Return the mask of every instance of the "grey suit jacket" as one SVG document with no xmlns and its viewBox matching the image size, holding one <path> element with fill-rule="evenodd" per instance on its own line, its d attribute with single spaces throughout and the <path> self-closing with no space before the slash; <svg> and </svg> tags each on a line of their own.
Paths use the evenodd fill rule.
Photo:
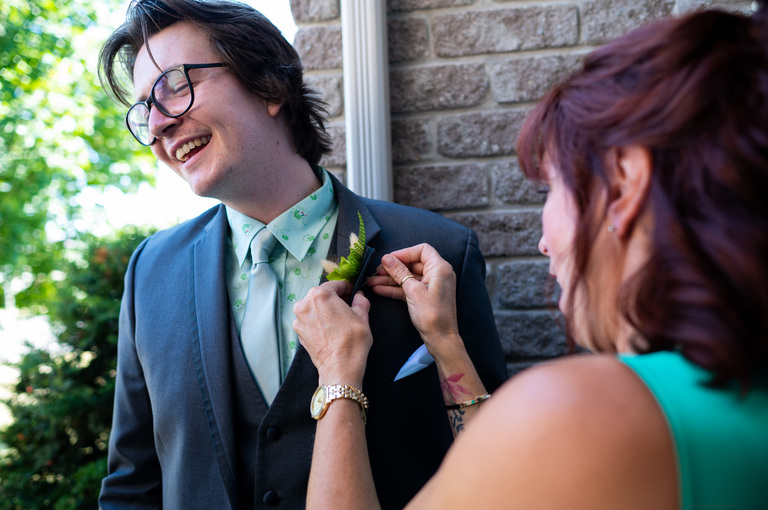
<svg viewBox="0 0 768 510">
<path fill-rule="evenodd" d="M 273 404 L 268 409 L 257 393 L 245 391 L 254 384 L 243 364 L 236 331 L 230 312 L 225 281 L 225 260 L 228 230 L 225 209 L 220 205 L 181 225 L 151 236 L 136 249 L 127 270 L 121 311 L 113 427 L 109 444 L 109 473 L 103 482 L 99 505 L 103 508 L 235 509 L 249 507 L 303 508 L 313 446 L 315 423 L 309 413 L 309 400 L 317 384 L 317 373 L 306 351 L 300 347 Z M 422 341 L 410 322 L 405 304 L 366 293 L 371 302 L 370 323 L 374 336 L 363 387 L 371 406 L 366 430 L 369 453 L 379 498 L 385 508 L 402 508 L 436 470 L 452 439 L 434 365 L 394 383 L 399 368 Z M 329 255 L 347 255 L 349 233 L 358 231 L 358 210 L 364 218 L 368 245 L 376 250 L 368 272 L 377 267 L 383 254 L 422 242 L 431 243 L 456 270 L 460 333 L 487 389 L 493 391 L 507 375 L 484 281 L 485 266 L 474 232 L 431 212 L 358 197 L 333 179 L 340 209 L 336 233 Z M 250 428 L 240 418 L 246 411 L 252 419 Z"/>
</svg>

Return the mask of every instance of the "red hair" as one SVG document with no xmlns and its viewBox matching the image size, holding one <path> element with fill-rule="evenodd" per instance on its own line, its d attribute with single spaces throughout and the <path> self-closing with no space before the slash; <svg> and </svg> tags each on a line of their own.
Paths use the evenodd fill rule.
<svg viewBox="0 0 768 510">
<path fill-rule="evenodd" d="M 753 16 L 707 10 L 677 19 L 667 19 L 642 27 L 591 53 L 577 72 L 548 93 L 529 115 L 518 139 L 518 158 L 527 177 L 541 180 L 541 163 L 545 152 L 573 195 L 580 215 L 574 249 L 576 282 L 563 292 L 575 293 L 592 259 L 600 256 L 590 251 L 601 223 L 596 197 L 608 189 L 609 167 L 606 163 L 611 149 L 635 145 L 646 147 L 653 157 L 652 179 L 647 204 L 653 219 L 651 258 L 621 289 L 621 312 L 646 342 L 634 346 L 647 352 L 678 349 L 689 359 L 714 373 L 718 382 L 735 378 L 747 383 L 753 370 L 768 359 L 768 18 L 765 8 Z M 572 308 L 566 312 L 567 321 L 573 318 Z"/>
</svg>

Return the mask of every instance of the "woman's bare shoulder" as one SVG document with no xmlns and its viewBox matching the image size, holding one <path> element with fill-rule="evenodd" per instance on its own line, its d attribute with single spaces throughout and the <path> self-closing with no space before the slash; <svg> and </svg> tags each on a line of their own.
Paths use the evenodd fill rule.
<svg viewBox="0 0 768 510">
<path fill-rule="evenodd" d="M 457 440 L 438 473 L 426 489 L 425 496 L 445 507 L 459 508 L 470 502 L 483 508 L 508 507 L 512 503 L 525 509 L 548 508 L 592 509 L 609 508 L 676 508 L 676 478 L 672 445 L 663 415 L 645 386 L 629 368 L 614 357 L 601 355 L 580 355 L 530 368 L 512 378 L 485 403 L 478 417 Z M 472 487 L 470 500 L 462 488 L 465 483 Z"/>
</svg>

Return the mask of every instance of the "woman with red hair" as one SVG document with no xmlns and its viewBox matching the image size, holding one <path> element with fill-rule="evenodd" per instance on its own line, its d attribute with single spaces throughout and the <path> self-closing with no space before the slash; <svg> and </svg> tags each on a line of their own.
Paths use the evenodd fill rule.
<svg viewBox="0 0 768 510">
<path fill-rule="evenodd" d="M 768 505 L 768 14 L 763 8 L 751 17 L 710 10 L 647 25 L 589 54 L 581 68 L 545 96 L 528 117 L 518 141 L 518 156 L 526 176 L 549 187 L 542 215 L 543 233 L 539 246 L 562 290 L 559 306 L 566 318 L 568 338 L 598 354 L 573 356 L 525 370 L 488 399 L 457 334 L 454 275 L 436 252 L 424 244 L 384 256 L 381 273 L 370 282 L 375 293 L 406 300 L 413 321 L 436 362 L 452 419 L 474 420 L 458 438 L 439 471 L 408 508 L 641 509 L 765 509 Z M 296 330 L 318 369 L 321 383 L 361 384 L 371 337 L 367 325 L 368 301 L 359 293 L 349 308 L 336 296 L 350 290 L 342 283 L 317 287 L 297 308 Z M 339 399 L 318 422 L 308 507 L 376 508 L 376 493 L 365 453 L 364 427 L 354 401 Z"/>
</svg>

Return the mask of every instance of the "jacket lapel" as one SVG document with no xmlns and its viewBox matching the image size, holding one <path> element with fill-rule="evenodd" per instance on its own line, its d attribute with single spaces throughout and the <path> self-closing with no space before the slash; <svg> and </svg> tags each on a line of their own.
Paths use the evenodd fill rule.
<svg viewBox="0 0 768 510">
<path fill-rule="evenodd" d="M 371 241 L 377 236 L 381 229 L 371 214 L 364 201 L 338 181 L 333 175 L 329 173 L 339 205 L 339 213 L 333 241 L 329 249 L 328 258 L 338 258 L 349 254 L 349 234 L 358 232 L 359 226 L 358 211 L 362 216 L 366 233 L 366 246 L 370 245 Z M 325 276 L 321 281 L 326 281 Z"/>
<path fill-rule="evenodd" d="M 217 213 L 203 231 L 201 236 L 191 247 L 189 253 L 191 271 L 189 301 L 190 334 L 194 364 L 220 469 L 233 508 L 235 508 L 236 488 L 233 419 L 234 414 L 231 383 L 230 336 L 235 334 L 230 327 L 226 283 L 226 238 L 228 230 L 225 208 L 221 204 Z M 216 417 L 226 417 L 223 421 Z"/>
</svg>

